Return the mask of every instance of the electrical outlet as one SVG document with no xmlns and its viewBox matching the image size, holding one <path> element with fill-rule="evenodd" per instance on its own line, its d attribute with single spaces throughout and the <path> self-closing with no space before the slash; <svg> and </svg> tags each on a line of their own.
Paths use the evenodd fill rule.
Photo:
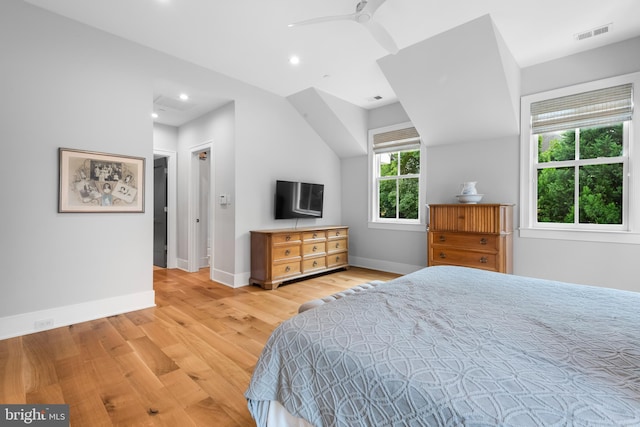
<svg viewBox="0 0 640 427">
<path fill-rule="evenodd" d="M 36 330 L 40 330 L 49 329 L 53 328 L 54 323 L 54 319 L 42 319 L 44 320 L 39 320 L 34 322 L 34 329 Z"/>
</svg>

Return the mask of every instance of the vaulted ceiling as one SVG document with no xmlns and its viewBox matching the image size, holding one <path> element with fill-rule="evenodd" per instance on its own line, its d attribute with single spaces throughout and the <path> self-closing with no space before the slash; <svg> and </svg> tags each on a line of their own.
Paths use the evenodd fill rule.
<svg viewBox="0 0 640 427">
<path fill-rule="evenodd" d="M 481 110 L 477 123 L 493 127 L 489 133 L 517 131 L 517 75 L 520 68 L 639 36 L 640 32 L 640 2 L 636 0 L 548 0 L 526 1 L 502 0 L 369 0 L 369 6 L 382 3 L 373 16 L 374 22 L 382 26 L 401 50 L 391 55 L 364 26 L 351 20 L 339 20 L 289 27 L 291 23 L 322 17 L 355 13 L 358 0 L 251 0 L 241 1 L 205 0 L 22 0 L 32 4 L 143 45 L 227 75 L 288 98 L 313 126 L 322 130 L 328 143 L 335 139 L 337 151 L 346 157 L 362 150 L 362 130 L 356 119 L 361 114 L 354 106 L 365 110 L 400 101 L 412 120 L 421 116 L 419 127 L 428 128 L 435 144 L 444 137 L 434 132 L 434 120 L 441 124 L 443 114 L 433 114 L 439 108 L 444 110 L 460 107 L 460 93 L 473 93 L 475 100 L 465 108 L 476 111 L 485 97 L 498 95 L 492 101 L 500 111 L 492 116 Z M 194 111 L 180 115 L 170 124 L 179 125 L 194 114 L 223 102 L 211 93 L 202 93 Z M 155 100 L 170 104 L 169 94 L 179 90 L 172 83 L 159 82 Z M 330 135 L 323 121 L 340 111 L 339 126 L 333 126 Z M 301 62 L 293 66 L 288 60 L 296 54 Z M 339 146 L 347 139 L 352 139 L 347 148 Z M 454 87 L 463 92 L 451 92 Z"/>
<path fill-rule="evenodd" d="M 395 94 L 375 62 L 388 54 L 361 25 L 351 21 L 336 21 L 289 28 L 290 23 L 318 17 L 353 13 L 358 0 L 241 0 L 24 0 L 30 3 L 125 38 L 285 96 L 313 87 L 365 108 L 377 106 L 395 100 Z M 484 15 L 490 15 L 518 65 L 523 67 L 640 35 L 640 3 L 636 0 L 547 0 L 525 1 L 503 0 L 386 0 L 377 11 L 373 19 L 383 25 L 401 50 Z M 608 24 L 613 24 L 608 34 L 577 42 L 575 35 Z M 294 67 L 287 61 L 291 55 L 299 55 L 301 63 Z M 383 96 L 380 101 L 372 100 L 375 95 Z"/>
</svg>

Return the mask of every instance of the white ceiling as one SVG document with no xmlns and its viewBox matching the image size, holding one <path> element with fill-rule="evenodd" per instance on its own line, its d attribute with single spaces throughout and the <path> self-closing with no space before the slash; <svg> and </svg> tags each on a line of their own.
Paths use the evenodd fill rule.
<svg viewBox="0 0 640 427">
<path fill-rule="evenodd" d="M 373 108 L 396 101 L 396 97 L 376 61 L 388 54 L 361 25 L 351 21 L 328 22 L 290 28 L 286 24 L 318 17 L 353 13 L 358 0 L 23 0 L 32 4 L 138 43 L 241 80 L 285 97 L 313 87 L 364 108 Z M 491 17 L 519 66 L 524 67 L 634 37 L 640 36 L 640 0 L 388 0 L 376 11 L 375 20 L 384 26 L 401 49 L 487 14 Z M 228 101 L 216 99 L 214 94 L 191 94 L 196 112 Z M 607 34 L 580 41 L 575 40 L 575 34 L 611 23 L 611 29 Z M 298 55 L 302 62 L 294 67 L 287 61 L 291 55 Z M 169 96 L 160 89 L 157 95 Z M 382 96 L 381 100 L 373 100 L 373 96 Z"/>
</svg>

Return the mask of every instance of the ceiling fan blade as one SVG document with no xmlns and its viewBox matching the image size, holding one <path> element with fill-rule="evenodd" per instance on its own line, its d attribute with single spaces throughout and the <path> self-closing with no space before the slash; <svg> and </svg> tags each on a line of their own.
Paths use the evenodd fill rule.
<svg viewBox="0 0 640 427">
<path fill-rule="evenodd" d="M 335 21 L 348 20 L 355 20 L 357 14 L 349 14 L 345 15 L 330 16 L 315 18 L 303 21 L 296 22 L 288 24 L 288 27 L 293 27 L 297 26 L 313 24 L 325 22 Z"/>
<path fill-rule="evenodd" d="M 373 20 L 362 24 L 367 28 L 377 42 L 391 54 L 396 54 L 399 50 L 395 42 L 391 36 L 382 25 Z"/>
<path fill-rule="evenodd" d="M 367 0 L 366 4 L 362 11 L 364 13 L 368 13 L 371 17 L 376 11 L 386 0 Z"/>
</svg>

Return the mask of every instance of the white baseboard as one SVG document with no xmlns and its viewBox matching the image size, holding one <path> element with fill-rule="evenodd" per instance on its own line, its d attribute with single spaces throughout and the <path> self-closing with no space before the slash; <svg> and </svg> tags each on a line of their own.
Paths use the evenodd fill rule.
<svg viewBox="0 0 640 427">
<path fill-rule="evenodd" d="M 424 266 L 420 266 L 393 262 L 381 260 L 350 256 L 349 259 L 349 263 L 351 266 L 367 268 L 377 270 L 399 274 L 408 274 L 419 270 L 426 267 Z"/>
<path fill-rule="evenodd" d="M 245 273 L 237 274 L 235 276 L 235 286 L 233 287 L 237 288 L 241 287 L 248 286 L 251 284 L 249 282 L 251 275 L 250 271 Z"/>
<path fill-rule="evenodd" d="M 222 284 L 233 288 L 237 288 L 247 286 L 249 281 L 250 273 L 234 274 L 223 271 L 222 270 L 214 269 L 213 274 L 213 280 Z"/>
<path fill-rule="evenodd" d="M 59 307 L 0 318 L 0 340 L 42 331 L 84 322 L 147 308 L 155 306 L 155 291 L 143 292 L 77 304 Z"/>
<path fill-rule="evenodd" d="M 177 268 L 185 271 L 189 271 L 189 267 L 188 260 L 179 258 L 177 260 Z"/>
</svg>

